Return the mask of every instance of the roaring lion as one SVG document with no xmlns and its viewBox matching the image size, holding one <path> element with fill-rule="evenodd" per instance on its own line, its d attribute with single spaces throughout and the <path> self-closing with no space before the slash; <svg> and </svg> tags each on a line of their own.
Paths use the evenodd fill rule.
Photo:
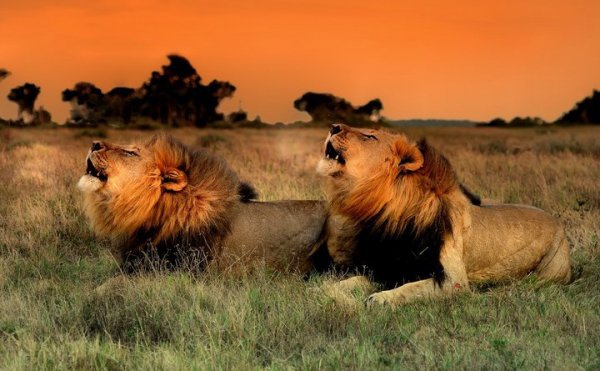
<svg viewBox="0 0 600 371">
<path fill-rule="evenodd" d="M 530 206 L 502 204 L 478 205 L 460 184 L 448 160 L 425 141 L 412 142 L 403 135 L 381 131 L 356 129 L 343 125 L 334 125 L 325 143 L 324 154 L 316 170 L 326 177 L 329 211 L 327 248 L 333 260 L 339 266 L 363 271 L 387 290 L 370 295 L 368 303 L 386 303 L 393 306 L 424 297 L 438 297 L 470 289 L 470 284 L 487 281 L 498 282 L 521 278 L 533 272 L 543 280 L 569 282 L 571 273 L 570 253 L 563 228 L 553 217 L 541 210 Z M 374 288 L 365 276 L 355 276 L 338 284 L 344 290 L 360 285 Z"/>
<path fill-rule="evenodd" d="M 77 186 L 84 192 L 84 208 L 93 228 L 98 235 L 110 237 L 114 242 L 123 270 L 128 273 L 160 267 L 170 269 L 184 267 L 203 270 L 211 266 L 221 271 L 244 270 L 262 265 L 277 271 L 307 272 L 314 268 L 315 261 L 311 254 L 322 244 L 326 216 L 325 203 L 317 201 L 254 202 L 254 190 L 240 180 L 224 161 L 205 151 L 192 151 L 170 136 L 160 134 L 141 145 L 116 145 L 103 142 L 94 142 L 86 159 L 86 174 L 81 177 Z"/>
</svg>

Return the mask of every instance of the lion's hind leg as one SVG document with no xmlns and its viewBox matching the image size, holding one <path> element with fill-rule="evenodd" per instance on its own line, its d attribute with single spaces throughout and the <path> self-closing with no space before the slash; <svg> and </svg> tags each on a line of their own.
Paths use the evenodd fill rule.
<svg viewBox="0 0 600 371">
<path fill-rule="evenodd" d="M 552 246 L 537 266 L 536 270 L 537 276 L 543 280 L 565 283 L 569 283 L 571 278 L 571 264 L 570 249 L 563 230 L 560 228 L 552 242 Z"/>
</svg>

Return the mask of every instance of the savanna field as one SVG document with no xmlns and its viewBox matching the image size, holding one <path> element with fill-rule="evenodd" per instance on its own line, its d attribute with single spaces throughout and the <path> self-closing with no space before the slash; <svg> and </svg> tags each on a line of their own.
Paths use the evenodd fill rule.
<svg viewBox="0 0 600 371">
<path fill-rule="evenodd" d="M 181 272 L 135 278 L 108 292 L 94 292 L 95 288 L 120 272 L 109 251 L 108 241 L 94 237 L 81 210 L 81 196 L 75 185 L 85 169 L 84 158 L 93 139 L 124 143 L 148 138 L 153 132 L 104 129 L 0 129 L 0 368 L 11 370 L 52 369 L 452 369 L 600 369 L 600 127 L 512 129 L 478 128 L 403 128 L 413 140 L 424 136 L 447 156 L 466 185 L 484 198 L 538 206 L 560 219 L 565 226 L 578 278 L 570 285 L 541 284 L 532 278 L 502 286 L 479 287 L 476 291 L 450 299 L 417 302 L 398 308 L 364 307 L 365 295 L 357 291 L 353 302 L 339 303 L 323 294 L 322 285 L 336 278 L 330 275 L 304 278 L 263 271 L 243 278 Z M 324 129 L 205 130 L 179 129 L 170 132 L 192 148 L 204 147 L 224 157 L 241 176 L 255 186 L 262 200 L 297 199 L 322 199 L 321 180 L 314 170 L 322 154 L 322 144 L 328 130 Z"/>
</svg>

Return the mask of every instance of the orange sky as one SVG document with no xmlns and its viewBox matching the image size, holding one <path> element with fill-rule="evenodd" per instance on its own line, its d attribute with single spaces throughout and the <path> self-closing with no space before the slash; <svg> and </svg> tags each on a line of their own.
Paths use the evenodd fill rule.
<svg viewBox="0 0 600 371">
<path fill-rule="evenodd" d="M 70 107 L 60 100 L 60 92 L 81 80 L 93 82 L 105 91 L 116 85 L 140 86 L 153 70 L 166 63 L 166 54 L 178 53 L 187 57 L 207 83 L 214 78 L 232 82 L 238 89 L 234 97 L 221 106 L 221 111 L 228 112 L 241 106 L 253 117 L 258 114 L 266 121 L 290 121 L 309 117 L 293 109 L 292 101 L 307 91 L 330 92 L 344 97 L 357 105 L 377 96 L 384 102 L 384 116 L 391 118 L 434 118 L 487 120 L 499 116 L 531 115 L 553 120 L 594 89 L 600 89 L 600 0 L 504 0 L 407 1 L 243 0 L 132 0 L 72 1 L 2 0 L 0 7 L 0 66 L 12 71 L 12 75 L 0 83 L 0 117 L 16 118 L 16 105 L 4 99 L 11 87 L 32 81 L 43 88 L 38 103 L 50 110 L 56 120 L 63 121 Z"/>
</svg>

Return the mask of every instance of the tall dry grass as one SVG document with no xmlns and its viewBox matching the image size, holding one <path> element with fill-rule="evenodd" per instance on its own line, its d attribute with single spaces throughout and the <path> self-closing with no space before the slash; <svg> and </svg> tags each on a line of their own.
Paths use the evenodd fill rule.
<svg viewBox="0 0 600 371">
<path fill-rule="evenodd" d="M 360 293 L 351 307 L 334 303 L 318 290 L 328 277 L 313 277 L 309 280 L 263 272 L 242 279 L 210 275 L 192 276 L 184 272 L 133 279 L 100 296 L 92 290 L 119 271 L 107 248 L 107 242 L 93 237 L 82 214 L 76 182 L 84 170 L 84 158 L 92 139 L 101 135 L 114 142 L 141 141 L 153 133 L 109 130 L 0 130 L 0 367 L 7 369 L 119 369 L 123 368 L 196 369 L 445 368 L 505 369 L 510 368 L 590 369 L 600 368 L 600 261 L 598 257 L 600 223 L 600 128 L 584 127 L 558 129 L 406 128 L 411 138 L 425 137 L 448 156 L 464 183 L 485 198 L 536 205 L 555 215 L 565 224 L 575 264 L 584 270 L 580 278 L 569 286 L 539 285 L 533 280 L 484 289 L 450 300 L 417 302 L 394 311 L 387 308 L 365 309 Z M 205 147 L 226 158 L 233 168 L 258 188 L 262 200 L 323 198 L 315 171 L 326 129 L 266 130 L 207 130 L 179 129 L 172 133 L 191 147 Z"/>
</svg>

